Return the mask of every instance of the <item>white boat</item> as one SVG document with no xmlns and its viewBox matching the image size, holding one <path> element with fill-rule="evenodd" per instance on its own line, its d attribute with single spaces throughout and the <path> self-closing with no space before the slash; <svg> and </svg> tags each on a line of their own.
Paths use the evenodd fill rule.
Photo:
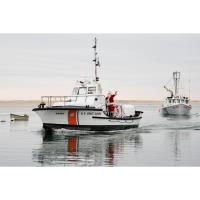
<svg viewBox="0 0 200 200">
<path fill-rule="evenodd" d="M 97 68 L 99 65 L 99 60 L 96 49 L 97 45 L 97 41 L 95 37 L 94 54 L 95 74 L 95 78 L 91 80 L 87 79 L 83 79 L 76 81 L 75 87 L 73 89 L 71 96 L 45 96 L 41 97 L 41 103 L 38 107 L 33 109 L 40 117 L 43 123 L 43 127 L 47 130 L 64 128 L 67 129 L 83 130 L 96 131 L 105 131 L 126 129 L 138 127 L 140 121 L 142 117 L 142 111 L 136 111 L 134 105 L 116 105 L 117 111 L 113 117 L 108 116 L 106 105 L 105 97 L 102 92 L 101 84 L 97 75 Z"/>
<path fill-rule="evenodd" d="M 174 89 L 174 93 L 173 91 L 169 89 L 165 86 L 164 87 L 169 93 L 170 91 L 170 96 L 167 97 L 163 103 L 161 109 L 161 113 L 165 115 L 190 115 L 190 111 L 192 107 L 190 104 L 190 98 L 179 94 L 179 88 L 180 76 L 180 72 L 176 72 L 178 71 L 174 72 L 173 73 Z"/>
<path fill-rule="evenodd" d="M 18 115 L 16 114 L 10 113 L 10 117 L 11 121 L 28 121 L 29 120 L 29 116 L 26 114 L 22 115 Z"/>
</svg>

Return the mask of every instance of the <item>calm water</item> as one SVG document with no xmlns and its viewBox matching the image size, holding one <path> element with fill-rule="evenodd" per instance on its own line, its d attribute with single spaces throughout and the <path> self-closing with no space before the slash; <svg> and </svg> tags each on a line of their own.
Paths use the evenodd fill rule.
<svg viewBox="0 0 200 200">
<path fill-rule="evenodd" d="M 0 122 L 0 166 L 200 166 L 200 105 L 194 105 L 191 117 L 161 117 L 158 111 L 159 105 L 138 105 L 138 109 L 145 111 L 139 128 L 124 131 L 91 133 L 78 131 L 58 131 L 50 135 L 45 135 L 42 129 L 42 125 L 38 116 L 31 111 L 32 107 L 0 107 L 0 120 L 6 120 L 6 122 Z M 28 113 L 31 119 L 27 122 L 9 122 L 9 112 L 21 114 Z"/>
</svg>

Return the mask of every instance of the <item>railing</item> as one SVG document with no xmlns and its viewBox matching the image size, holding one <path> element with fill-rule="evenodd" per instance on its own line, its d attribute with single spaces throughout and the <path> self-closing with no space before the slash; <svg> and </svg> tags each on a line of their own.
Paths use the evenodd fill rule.
<svg viewBox="0 0 200 200">
<path fill-rule="evenodd" d="M 81 99 L 85 101 L 82 101 L 82 103 L 87 103 L 88 98 L 94 97 L 94 101 L 96 96 L 96 98 L 101 97 L 103 97 L 105 100 L 105 96 L 103 95 L 97 95 L 89 94 L 87 95 L 80 95 L 64 96 L 42 96 L 41 99 L 41 106 L 42 104 L 48 107 L 51 107 L 54 103 L 59 102 L 63 102 L 64 104 L 64 106 L 68 104 L 66 103 L 72 102 L 76 102 L 76 103 L 79 101 L 76 101 Z M 83 99 L 84 98 L 85 96 L 85 99 Z"/>
</svg>

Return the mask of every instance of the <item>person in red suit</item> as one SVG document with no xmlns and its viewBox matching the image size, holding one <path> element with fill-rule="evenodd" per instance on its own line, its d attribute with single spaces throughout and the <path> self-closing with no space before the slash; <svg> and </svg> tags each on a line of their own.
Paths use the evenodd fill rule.
<svg viewBox="0 0 200 200">
<path fill-rule="evenodd" d="M 117 94 L 117 90 L 113 95 L 110 91 L 108 94 L 106 98 L 107 106 L 108 114 L 111 118 L 112 117 L 114 116 L 115 108 L 114 98 Z"/>
</svg>

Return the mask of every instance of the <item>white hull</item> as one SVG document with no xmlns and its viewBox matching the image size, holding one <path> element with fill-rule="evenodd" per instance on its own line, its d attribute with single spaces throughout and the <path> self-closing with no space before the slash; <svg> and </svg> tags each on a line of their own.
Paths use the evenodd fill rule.
<svg viewBox="0 0 200 200">
<path fill-rule="evenodd" d="M 143 113 L 138 111 L 138 116 L 133 117 L 119 118 L 111 118 L 105 115 L 103 111 L 99 109 L 93 110 L 82 110 L 68 109 L 70 110 L 64 109 L 57 109 L 53 108 L 55 109 L 34 109 L 34 110 L 40 117 L 42 121 L 44 129 L 45 128 L 59 128 L 85 130 L 95 130 L 99 131 L 101 130 L 105 131 L 110 130 L 115 130 L 131 128 L 138 127 L 141 119 L 142 114 Z"/>
<path fill-rule="evenodd" d="M 183 104 L 174 104 L 176 105 L 165 106 L 161 108 L 161 113 L 165 115 L 190 115 L 191 106 Z"/>
</svg>

